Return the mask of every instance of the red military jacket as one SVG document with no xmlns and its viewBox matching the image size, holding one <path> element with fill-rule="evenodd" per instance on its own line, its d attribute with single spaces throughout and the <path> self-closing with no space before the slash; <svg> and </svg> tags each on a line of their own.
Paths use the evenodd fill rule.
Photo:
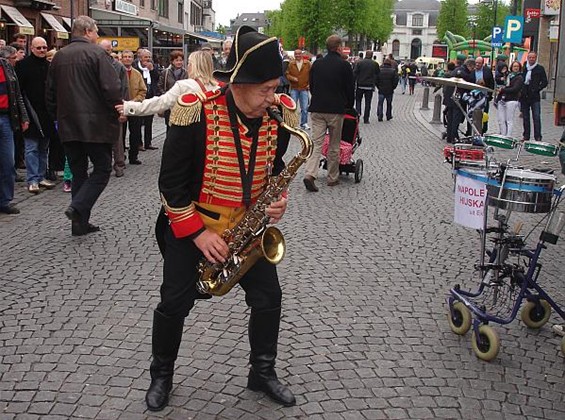
<svg viewBox="0 0 565 420">
<path fill-rule="evenodd" d="M 198 234 L 208 226 L 221 234 L 224 229 L 232 227 L 244 215 L 246 207 L 243 198 L 243 187 L 236 145 L 230 122 L 230 112 L 235 114 L 245 169 L 248 170 L 252 146 L 252 130 L 258 131 L 255 164 L 250 185 L 251 204 L 255 202 L 265 187 L 267 180 L 282 159 L 282 155 L 277 155 L 277 145 L 281 135 L 288 137 L 286 130 L 279 129 L 277 122 L 269 117 L 267 113 L 260 119 L 249 121 L 228 106 L 229 89 L 197 94 L 188 94 L 180 97 L 171 114 L 171 124 L 164 147 L 159 182 L 161 200 L 175 237 L 180 238 Z M 295 114 L 296 106 L 290 97 L 281 95 L 279 99 L 280 105 L 288 110 L 287 115 Z M 250 123 L 256 124 L 254 128 L 249 127 Z"/>
</svg>

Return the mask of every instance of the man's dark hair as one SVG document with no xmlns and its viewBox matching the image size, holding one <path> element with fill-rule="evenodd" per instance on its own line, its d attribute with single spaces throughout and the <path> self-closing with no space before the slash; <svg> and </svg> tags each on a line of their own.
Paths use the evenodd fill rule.
<svg viewBox="0 0 565 420">
<path fill-rule="evenodd" d="M 18 51 L 21 50 L 26 50 L 16 42 L 13 42 L 9 44 L 10 46 L 14 48 Z"/>
<path fill-rule="evenodd" d="M 373 56 L 373 52 L 371 50 L 367 50 L 365 54 L 365 58 L 367 59 L 371 59 Z"/>
<path fill-rule="evenodd" d="M 447 70 L 452 71 L 454 70 L 456 66 L 455 63 L 451 62 L 448 62 L 447 66 Z"/>
<path fill-rule="evenodd" d="M 12 39 L 15 41 L 18 39 L 22 38 L 26 38 L 26 35 L 22 33 L 17 33 L 13 35 Z"/>
</svg>

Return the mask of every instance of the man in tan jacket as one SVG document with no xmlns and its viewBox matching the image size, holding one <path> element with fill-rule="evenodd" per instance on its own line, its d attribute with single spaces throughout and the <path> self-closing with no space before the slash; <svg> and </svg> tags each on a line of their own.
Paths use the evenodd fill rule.
<svg viewBox="0 0 565 420">
<path fill-rule="evenodd" d="M 303 129 L 308 129 L 310 128 L 307 123 L 308 114 L 309 90 L 309 81 L 311 65 L 309 61 L 303 59 L 303 52 L 298 48 L 294 53 L 294 59 L 289 64 L 286 73 L 286 77 L 290 83 L 290 92 L 291 96 L 295 102 L 300 104 L 301 115 L 300 124 Z"/>
<path fill-rule="evenodd" d="M 128 77 L 129 85 L 129 97 L 131 101 L 142 102 L 145 98 L 147 92 L 147 88 L 143 80 L 143 77 L 140 72 L 132 67 L 134 56 L 132 51 L 126 51 L 128 50 L 122 52 L 122 64 L 125 66 Z M 137 165 L 142 164 L 138 159 L 139 148 L 142 144 L 142 136 L 141 131 L 142 121 L 142 117 L 128 117 L 128 123 L 130 132 L 129 151 L 128 155 L 130 164 Z M 124 123 L 124 143 L 125 141 L 126 126 Z"/>
</svg>

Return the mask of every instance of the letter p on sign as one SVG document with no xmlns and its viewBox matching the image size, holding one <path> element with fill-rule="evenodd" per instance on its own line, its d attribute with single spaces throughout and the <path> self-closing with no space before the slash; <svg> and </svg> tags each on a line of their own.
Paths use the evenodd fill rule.
<svg viewBox="0 0 565 420">
<path fill-rule="evenodd" d="M 522 42 L 523 29 L 524 25 L 524 20 L 523 16 L 507 16 L 505 20 L 504 31 L 503 42 L 507 42 L 521 44 Z"/>
</svg>

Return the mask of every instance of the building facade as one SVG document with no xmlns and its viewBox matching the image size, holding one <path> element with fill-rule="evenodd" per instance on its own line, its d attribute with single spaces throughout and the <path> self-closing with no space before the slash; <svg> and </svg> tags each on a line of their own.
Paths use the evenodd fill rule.
<svg viewBox="0 0 565 420">
<path fill-rule="evenodd" d="M 234 34 L 240 26 L 245 25 L 249 26 L 255 29 L 260 33 L 264 33 L 268 25 L 266 16 L 264 12 L 259 12 L 255 13 L 244 13 L 238 14 L 236 18 L 230 20 L 230 28 L 229 33 Z"/>
<path fill-rule="evenodd" d="M 173 50 L 180 49 L 186 53 L 198 49 L 202 43 L 207 42 L 220 49 L 223 38 L 214 32 L 215 16 L 212 0 L 0 0 L 0 38 L 10 43 L 15 33 L 23 33 L 30 39 L 35 36 L 43 36 L 47 41 L 49 47 L 60 48 L 70 42 L 70 31 L 73 18 L 80 15 L 88 15 L 97 21 L 100 36 L 111 40 L 115 51 L 135 50 L 140 47 L 150 48 L 157 57 L 163 57 L 166 65 L 168 54 Z"/>
<path fill-rule="evenodd" d="M 393 30 L 386 45 L 386 54 L 392 53 L 395 59 L 415 59 L 421 56 L 432 56 L 432 46 L 437 39 L 437 33 L 436 26 L 440 8 L 440 1 L 434 0 L 400 0 L 395 3 L 393 19 Z"/>
</svg>

